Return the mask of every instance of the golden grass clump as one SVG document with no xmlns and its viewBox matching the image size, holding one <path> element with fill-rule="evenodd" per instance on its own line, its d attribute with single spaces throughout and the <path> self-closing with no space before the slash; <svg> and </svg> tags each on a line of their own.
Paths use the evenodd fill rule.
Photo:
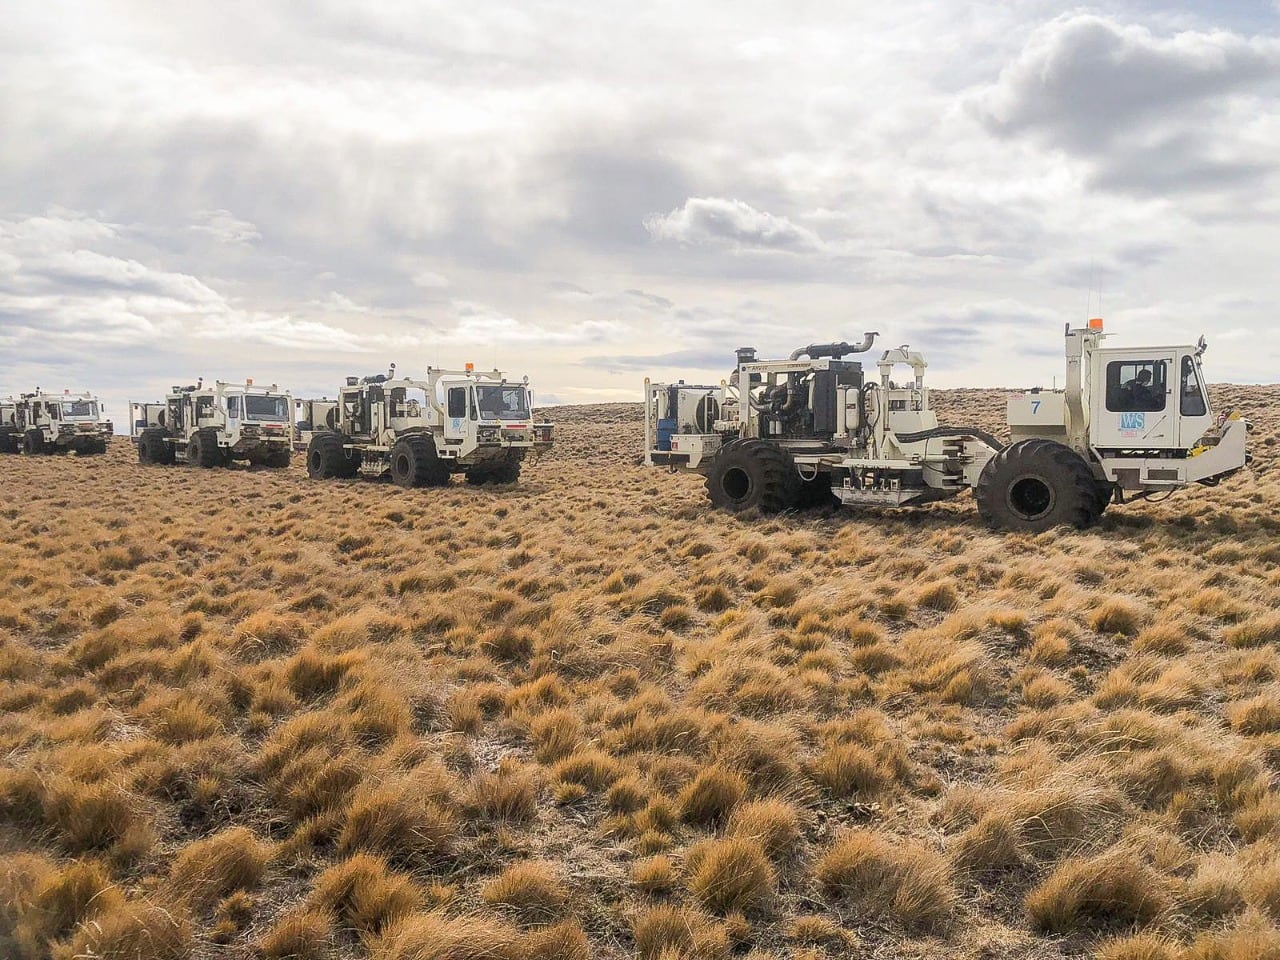
<svg viewBox="0 0 1280 960">
<path fill-rule="evenodd" d="M 1253 908 L 1266 915 L 1274 921 L 1280 920 L 1280 846 L 1272 844 L 1265 844 L 1246 852 L 1251 861 L 1244 874 L 1243 887 L 1244 898 Z"/>
<path fill-rule="evenodd" d="M 672 859 L 668 856 L 659 854 L 634 862 L 631 871 L 631 880 L 634 887 L 645 894 L 656 895 L 664 895 L 673 891 L 678 882 L 678 872 Z"/>
<path fill-rule="evenodd" d="M 509 866 L 482 887 L 480 894 L 482 900 L 491 906 L 504 908 L 512 912 L 523 924 L 548 924 L 559 917 L 569 900 L 569 891 L 554 865 L 546 862 L 524 861 Z"/>
<path fill-rule="evenodd" d="M 539 781 L 537 775 L 530 770 L 512 766 L 504 766 L 491 773 L 480 773 L 473 776 L 467 785 L 466 794 L 466 805 L 492 820 L 514 822 L 526 822 L 532 820 L 538 813 Z"/>
<path fill-rule="evenodd" d="M 957 900 L 947 862 L 935 852 L 917 842 L 865 830 L 854 830 L 841 837 L 825 851 L 816 864 L 815 875 L 827 896 L 846 903 L 878 921 L 900 925 L 910 930 L 939 930 L 950 921 Z"/>
<path fill-rule="evenodd" d="M 411 776 L 360 786 L 353 794 L 345 812 L 344 821 L 338 840 L 338 851 L 344 854 L 362 852 L 379 853 L 397 860 L 409 860 L 416 863 L 436 860 L 452 852 L 458 828 L 455 815 L 447 806 L 449 784 L 442 779 L 432 778 L 433 782 Z"/>
<path fill-rule="evenodd" d="M 283 912 L 257 942 L 257 949 L 266 960 L 321 960 L 328 955 L 333 923 L 333 918 L 327 911 L 304 906 L 299 906 Z"/>
<path fill-rule="evenodd" d="M 1199 935 L 1187 949 L 1183 951 L 1177 960 L 1274 960 L 1280 956 L 1280 930 L 1256 918 L 1246 918 L 1237 926 L 1227 930 L 1206 932 Z"/>
<path fill-rule="evenodd" d="M 1256 735 L 1280 732 L 1280 693 L 1268 692 L 1230 705 L 1227 710 L 1227 718 L 1233 729 L 1245 735 Z"/>
<path fill-rule="evenodd" d="M 519 945 L 519 960 L 591 960 L 592 950 L 586 935 L 580 926 L 571 921 L 564 921 L 555 925 L 530 931 L 524 936 Z"/>
<path fill-rule="evenodd" d="M 579 785 L 589 790 L 598 791 L 606 789 L 622 776 L 623 768 L 613 757 L 601 750 L 588 747 L 576 751 L 552 767 L 552 775 L 557 779 Z"/>
<path fill-rule="evenodd" d="M 45 786 L 44 805 L 45 818 L 56 831 L 64 847 L 73 854 L 104 850 L 128 837 L 134 829 L 145 823 L 138 798 L 112 782 L 83 783 L 67 779 L 57 779 Z"/>
<path fill-rule="evenodd" d="M 1118 850 L 1092 858 L 1067 860 L 1027 894 L 1025 906 L 1029 920 L 1036 929 L 1052 933 L 1067 933 L 1075 931 L 1140 926 L 1151 923 L 1169 908 L 1171 901 L 1166 880 L 1136 858 L 1131 851 Z"/>
<path fill-rule="evenodd" d="M 370 950 L 371 960 L 521 960 L 520 939 L 516 932 L 501 922 L 477 916 L 450 916 L 438 910 L 411 916 L 395 924 L 375 941 Z"/>
<path fill-rule="evenodd" d="M 1160 935 L 1145 932 L 1127 936 L 1121 936 L 1110 940 L 1100 945 L 1096 953 L 1097 960 L 1178 960 L 1181 951 L 1176 941 Z"/>
<path fill-rule="evenodd" d="M 610 811 L 623 814 L 636 812 L 644 807 L 648 802 L 649 794 L 645 786 L 640 779 L 634 776 L 627 776 L 615 782 L 607 791 L 605 797 L 605 805 Z"/>
<path fill-rule="evenodd" d="M 1201 920 L 1214 921 L 1229 917 L 1242 911 L 1245 907 L 1242 870 L 1239 864 L 1224 854 L 1206 856 L 1197 866 L 1195 873 L 1187 879 L 1177 897 L 1179 908 L 1187 915 Z"/>
<path fill-rule="evenodd" d="M 295 648 L 307 634 L 307 624 L 299 617 L 292 614 L 283 614 L 270 610 L 262 610 L 247 617 L 238 624 L 232 634 L 232 644 L 237 655 L 246 659 L 260 660 L 278 656 Z"/>
<path fill-rule="evenodd" d="M 783 799 L 769 798 L 744 803 L 736 807 L 731 814 L 726 832 L 731 836 L 753 840 L 759 843 L 769 858 L 775 862 L 788 860 L 795 856 L 802 836 L 800 819 L 795 807 Z"/>
<path fill-rule="evenodd" d="M 1122 597 L 1113 597 L 1104 601 L 1095 608 L 1090 618 L 1090 626 L 1099 633 L 1129 637 L 1135 637 L 1148 618 L 1148 612 L 1144 607 L 1133 601 Z"/>
<path fill-rule="evenodd" d="M 720 915 L 732 912 L 759 913 L 771 904 L 775 890 L 776 874 L 761 845 L 753 839 L 731 837 L 726 839 L 702 841 L 689 851 L 686 862 L 686 885 L 690 893 L 707 910 Z"/>
<path fill-rule="evenodd" d="M 834 797 L 841 799 L 857 796 L 869 796 L 897 787 L 907 771 L 905 757 L 891 745 L 882 744 L 879 748 L 870 748 L 854 743 L 838 743 L 830 746 L 814 763 L 812 774 L 815 781 Z"/>
<path fill-rule="evenodd" d="M 851 945 L 854 938 L 834 921 L 830 918 L 819 914 L 803 914 L 795 917 L 788 925 L 786 935 L 791 942 L 804 946 L 829 948 L 834 950 Z"/>
<path fill-rule="evenodd" d="M 243 827 L 232 827 L 190 844 L 181 851 L 170 869 L 171 887 L 198 909 L 206 908 L 234 891 L 255 888 L 261 880 L 272 853 L 271 845 L 258 839 L 250 829 Z"/>
<path fill-rule="evenodd" d="M 421 892 L 408 877 L 389 870 L 384 860 L 368 854 L 358 854 L 329 868 L 316 879 L 307 904 L 328 913 L 340 923 L 364 935 L 376 934 L 418 909 L 422 901 Z"/>
<path fill-rule="evenodd" d="M 535 757 L 540 763 L 549 764 L 562 759 L 574 752 L 583 743 L 583 723 L 573 711 L 566 709 L 554 709 L 535 716 L 530 723 L 530 733 L 534 746 Z"/>
<path fill-rule="evenodd" d="M 712 766 L 703 770 L 680 792 L 677 801 L 681 817 L 685 822 L 700 826 L 711 826 L 723 823 L 745 794 L 748 787 L 742 777 L 735 772 L 719 766 Z"/>
<path fill-rule="evenodd" d="M 671 905 L 661 905 L 639 910 L 632 922 L 632 936 L 639 960 L 661 960 L 681 958 L 705 958 L 717 960 L 728 953 L 728 943 L 724 932 L 705 915 L 689 908 Z"/>
<path fill-rule="evenodd" d="M 34 911 L 30 919 L 35 919 L 39 938 L 49 941 L 58 939 L 72 932 L 78 925 L 91 919 L 113 913 L 123 908 L 124 898 L 101 863 L 91 860 L 71 862 L 34 885 Z"/>
<path fill-rule="evenodd" d="M 155 904 L 135 901 L 80 926 L 69 942 L 64 955 L 71 957 L 91 957 L 106 960 L 185 960 L 191 952 L 191 925 L 185 917 Z"/>
<path fill-rule="evenodd" d="M 1280 613 L 1266 613 L 1256 615 L 1239 623 L 1225 631 L 1224 638 L 1229 645 L 1236 648 L 1245 648 L 1260 647 L 1264 645 L 1280 643 Z"/>
</svg>

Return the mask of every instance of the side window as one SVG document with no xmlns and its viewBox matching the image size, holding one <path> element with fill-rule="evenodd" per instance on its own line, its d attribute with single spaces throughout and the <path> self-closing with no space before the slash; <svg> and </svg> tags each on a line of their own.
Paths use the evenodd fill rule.
<svg viewBox="0 0 1280 960">
<path fill-rule="evenodd" d="M 1162 360 L 1116 360 L 1107 365 L 1106 407 L 1111 412 L 1161 411 L 1165 409 L 1167 386 L 1167 362 Z"/>
<path fill-rule="evenodd" d="M 1198 417 L 1206 415 L 1208 411 L 1207 404 L 1199 377 L 1199 372 L 1191 356 L 1183 356 L 1182 361 L 1182 371 L 1180 391 L 1180 411 L 1183 416 Z"/>
<path fill-rule="evenodd" d="M 234 395 L 227 398 L 227 405 L 228 417 L 235 419 L 240 417 L 240 397 Z"/>
<path fill-rule="evenodd" d="M 467 413 L 467 408 L 466 397 L 467 391 L 465 387 L 451 387 L 448 392 L 448 404 L 447 409 L 449 418 L 465 418 Z"/>
</svg>

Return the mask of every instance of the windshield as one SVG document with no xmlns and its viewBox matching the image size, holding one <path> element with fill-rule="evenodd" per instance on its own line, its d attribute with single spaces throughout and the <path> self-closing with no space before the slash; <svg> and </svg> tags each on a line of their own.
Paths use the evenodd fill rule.
<svg viewBox="0 0 1280 960">
<path fill-rule="evenodd" d="M 289 419 L 289 404 L 286 397 L 278 396 L 267 396 L 246 394 L 244 398 L 245 419 L 260 421 L 275 421 L 284 422 Z"/>
<path fill-rule="evenodd" d="M 528 393 L 522 385 L 507 385 L 476 385 L 476 392 L 480 419 L 523 420 L 529 418 Z"/>
<path fill-rule="evenodd" d="M 97 406 L 94 400 L 77 400 L 75 401 L 67 401 L 62 403 L 62 414 L 64 419 L 81 418 L 97 418 Z"/>
</svg>

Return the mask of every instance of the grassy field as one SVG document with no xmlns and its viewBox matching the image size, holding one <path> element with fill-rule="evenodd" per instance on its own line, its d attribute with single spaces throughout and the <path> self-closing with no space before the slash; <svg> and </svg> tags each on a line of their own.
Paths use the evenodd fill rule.
<svg viewBox="0 0 1280 960">
<path fill-rule="evenodd" d="M 1113 508 L 1096 531 L 998 536 L 981 527 L 970 497 L 919 510 L 738 518 L 708 511 L 699 479 L 640 467 L 637 405 L 559 409 L 557 447 L 515 487 L 406 491 L 375 481 L 310 483 L 298 462 L 287 471 L 141 467 L 123 439 L 103 458 L 0 458 L 0 957 L 310 957 L 442 960 L 914 957 L 1250 960 L 1280 955 L 1280 388 L 1222 387 L 1216 401 L 1244 409 L 1254 424 L 1252 473 L 1160 503 Z M 999 393 L 936 393 L 944 421 L 1000 427 Z"/>
</svg>

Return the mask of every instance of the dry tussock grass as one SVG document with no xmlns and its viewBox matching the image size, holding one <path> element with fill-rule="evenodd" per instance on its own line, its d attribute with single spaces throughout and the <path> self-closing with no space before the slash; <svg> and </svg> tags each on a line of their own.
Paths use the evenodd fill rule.
<svg viewBox="0 0 1280 960">
<path fill-rule="evenodd" d="M 1240 960 L 1280 956 L 1280 547 L 1280 439 L 1275 388 L 1230 388 L 1218 396 L 1255 416 L 1254 475 L 1153 505 L 1114 509 L 1096 531 L 1021 537 L 986 532 L 965 500 L 921 510 L 735 518 L 708 512 L 698 479 L 646 471 L 633 464 L 639 429 L 631 405 L 562 410 L 558 450 L 512 489 L 408 491 L 370 483 L 313 487 L 291 471 L 139 471 L 123 444 L 99 460 L 3 459 L 0 492 L 0 956 L 399 958 L 681 958 L 977 955 L 1122 960 Z M 999 430 L 1000 396 L 960 390 L 938 395 L 953 420 Z"/>
</svg>

